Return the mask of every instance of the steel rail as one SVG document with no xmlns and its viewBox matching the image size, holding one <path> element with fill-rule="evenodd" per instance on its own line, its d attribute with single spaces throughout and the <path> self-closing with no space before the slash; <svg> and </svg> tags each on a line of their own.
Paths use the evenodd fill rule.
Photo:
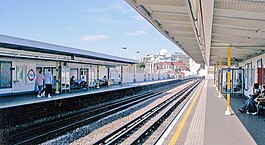
<svg viewBox="0 0 265 145">
<path fill-rule="evenodd" d="M 130 133 L 133 130 L 139 126 L 145 121 L 149 119 L 151 117 L 156 113 L 160 111 L 167 106 L 172 102 L 178 98 L 182 95 L 187 93 L 187 90 L 192 89 L 192 86 L 195 84 L 192 84 L 179 92 L 173 95 L 174 97 L 171 98 L 171 99 L 163 101 L 163 102 L 150 109 L 138 117 L 114 131 L 105 136 L 93 144 L 96 144 L 94 145 L 103 144 L 112 144 L 116 143 L 122 139 L 122 138 L 126 138 Z"/>
<path fill-rule="evenodd" d="M 87 124 L 107 116 L 109 115 L 125 109 L 157 95 L 161 94 L 165 91 L 170 89 L 171 88 L 182 84 L 188 81 L 189 80 L 175 84 L 168 85 L 160 89 L 154 91 L 150 91 L 147 93 L 141 94 L 125 100 L 117 101 L 116 104 L 111 104 L 108 106 L 104 106 L 91 111 L 87 111 L 73 115 L 69 117 L 60 118 L 57 120 L 53 120 L 50 122 L 46 122 L 42 125 L 36 126 L 29 129 L 25 129 L 22 132 L 18 131 L 18 133 L 11 134 L 11 138 L 22 138 L 22 140 L 16 140 L 15 144 L 17 144 L 40 143 L 49 139 L 53 138 L 66 132 Z M 29 133 L 33 134 L 35 136 L 30 136 Z M 77 118 L 80 120 L 76 121 L 76 119 Z M 95 115 L 92 114 L 97 114 Z"/>
</svg>

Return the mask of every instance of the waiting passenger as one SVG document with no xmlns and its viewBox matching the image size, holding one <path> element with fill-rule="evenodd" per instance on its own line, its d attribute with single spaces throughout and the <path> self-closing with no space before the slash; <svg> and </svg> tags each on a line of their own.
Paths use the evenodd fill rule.
<svg viewBox="0 0 265 145">
<path fill-rule="evenodd" d="M 265 85 L 263 85 L 263 90 L 261 94 L 262 95 L 260 95 L 254 100 L 257 102 L 263 100 L 265 100 Z"/>
<path fill-rule="evenodd" d="M 71 88 L 75 88 L 75 85 L 76 83 L 74 79 L 74 77 L 73 75 L 70 79 L 70 86 Z"/>
<path fill-rule="evenodd" d="M 84 76 L 81 77 L 80 88 L 85 88 L 86 84 L 86 82 Z"/>
<path fill-rule="evenodd" d="M 251 97 L 245 102 L 245 103 L 243 107 L 243 108 L 237 110 L 243 113 L 251 114 L 255 115 L 257 110 L 256 107 L 254 99 L 255 100 L 261 93 L 261 89 L 260 91 L 258 83 L 255 83 L 253 89 L 253 94 L 249 96 Z"/>
<path fill-rule="evenodd" d="M 45 73 L 45 79 L 44 80 L 46 88 L 45 97 L 48 96 L 48 98 L 51 98 L 52 90 L 52 85 L 53 77 L 50 69 L 49 68 L 47 73 Z"/>
<path fill-rule="evenodd" d="M 42 70 L 39 70 L 39 72 L 36 76 L 35 84 L 38 88 L 38 92 L 37 97 L 41 98 L 42 94 L 44 91 L 44 86 L 43 88 L 44 82 L 43 84 L 44 80 L 44 75 L 42 74 Z"/>
<path fill-rule="evenodd" d="M 84 81 L 85 82 L 84 76 L 82 76 L 81 79 L 82 83 Z"/>
<path fill-rule="evenodd" d="M 105 76 L 103 77 L 104 83 L 103 85 L 107 85 L 108 81 L 107 82 L 107 77 Z"/>
</svg>

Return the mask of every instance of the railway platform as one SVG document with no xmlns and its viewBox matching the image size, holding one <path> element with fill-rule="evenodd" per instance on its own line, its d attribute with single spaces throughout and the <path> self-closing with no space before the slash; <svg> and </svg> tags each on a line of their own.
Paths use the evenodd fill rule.
<svg viewBox="0 0 265 145">
<path fill-rule="evenodd" d="M 242 107 L 245 101 L 244 97 L 238 97 L 233 96 L 231 99 L 231 111 L 232 115 L 228 116 L 225 115 L 226 105 L 226 101 L 225 97 L 218 98 L 218 93 L 213 86 L 213 81 L 214 80 L 210 79 L 205 81 L 204 85 L 199 88 L 193 96 L 193 98 L 181 116 L 177 119 L 175 121 L 165 132 L 157 144 L 168 144 L 172 145 L 174 144 L 197 145 L 210 145 L 214 144 L 216 145 L 231 144 L 229 145 L 236 144 L 244 145 L 264 144 L 265 140 L 264 138 L 263 129 L 265 124 L 264 120 L 264 116 L 254 116 L 237 112 L 238 107 Z"/>
<path fill-rule="evenodd" d="M 120 85 L 105 86 L 98 89 L 89 89 L 77 90 L 73 90 L 73 91 L 60 94 L 52 94 L 52 98 L 43 97 L 41 98 L 37 98 L 36 94 L 14 95 L 15 96 L 0 96 L 0 109 L 3 108 L 11 107 L 29 104 L 38 103 L 54 100 L 56 100 L 74 97 L 88 95 L 106 92 L 119 90 L 132 88 L 142 86 L 148 85 L 165 82 L 171 81 L 176 79 L 168 79 L 166 80 L 160 80 L 144 82 L 130 83 L 128 83 Z"/>
</svg>

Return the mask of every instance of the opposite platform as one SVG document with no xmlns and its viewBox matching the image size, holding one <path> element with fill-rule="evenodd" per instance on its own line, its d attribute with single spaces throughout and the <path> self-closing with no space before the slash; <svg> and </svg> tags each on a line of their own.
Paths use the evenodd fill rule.
<svg viewBox="0 0 265 145">
<path fill-rule="evenodd" d="M 176 80 L 174 79 L 170 79 L 166 80 L 162 80 L 143 82 L 135 83 L 131 83 L 120 85 L 114 85 L 107 87 L 106 86 L 101 88 L 97 89 L 90 90 L 86 89 L 79 91 L 75 91 L 68 93 L 64 93 L 57 95 L 53 94 L 52 97 L 53 98 L 42 97 L 44 98 L 37 98 L 37 94 L 27 94 L 23 95 L 7 96 L 0 96 L 0 109 L 3 108 L 17 106 L 35 103 L 38 103 L 48 101 L 61 99 L 75 97 L 83 95 L 87 95 L 100 93 L 108 91 L 112 91 L 126 89 L 135 87 L 159 83 L 171 81 Z"/>
</svg>

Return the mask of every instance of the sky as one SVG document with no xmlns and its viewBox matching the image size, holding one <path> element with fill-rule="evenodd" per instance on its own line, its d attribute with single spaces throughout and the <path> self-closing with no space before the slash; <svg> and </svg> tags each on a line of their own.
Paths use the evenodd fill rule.
<svg viewBox="0 0 265 145">
<path fill-rule="evenodd" d="M 158 53 L 162 48 L 167 49 L 168 53 L 180 52 L 181 50 L 175 45 L 167 39 L 129 5 L 123 0 L 76 0 L 72 1 L 68 0 L 1 0 L 0 17 L 0 34 L 23 38 L 60 45 L 102 53 L 117 56 L 122 56 L 122 47 L 126 47 L 127 49 L 123 51 L 123 57 L 135 59 L 138 59 L 149 54 L 153 54 Z M 139 54 L 135 55 L 136 50 L 140 52 Z"/>
</svg>

